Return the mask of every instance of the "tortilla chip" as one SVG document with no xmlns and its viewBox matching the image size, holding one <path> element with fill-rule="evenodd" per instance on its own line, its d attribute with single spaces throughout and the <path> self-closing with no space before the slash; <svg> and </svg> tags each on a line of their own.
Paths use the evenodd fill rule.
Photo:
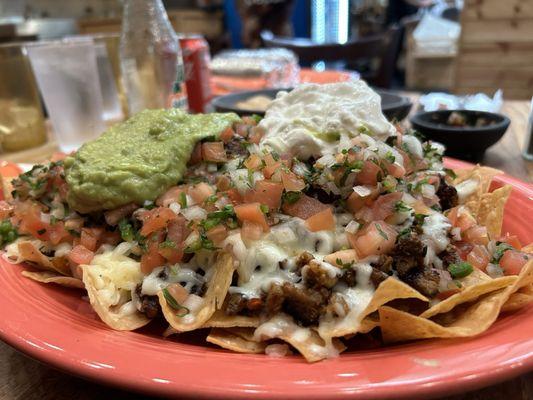
<svg viewBox="0 0 533 400">
<path fill-rule="evenodd" d="M 533 295 L 530 294 L 517 292 L 512 294 L 507 301 L 502 307 L 501 312 L 512 312 L 520 309 L 533 302 Z"/>
<path fill-rule="evenodd" d="M 321 327 L 319 330 L 320 336 L 324 338 L 329 338 L 345 336 L 356 333 L 371 330 L 376 326 L 375 323 L 365 322 L 365 326 L 362 326 L 362 322 L 366 317 L 379 309 L 383 305 L 393 300 L 402 299 L 417 299 L 427 303 L 429 300 L 419 292 L 403 282 L 393 277 L 389 277 L 379 285 L 365 309 L 352 320 L 347 321 L 346 318 L 342 318 L 342 323 L 339 323 L 334 320 L 332 324 L 327 325 L 321 321 Z"/>
<path fill-rule="evenodd" d="M 429 309 L 420 314 L 420 317 L 426 318 L 430 318 L 437 314 L 449 312 L 455 307 L 460 304 L 470 302 L 488 293 L 499 290 L 512 284 L 517 280 L 517 276 L 506 276 L 504 277 L 498 278 L 485 281 L 476 285 L 466 287 L 458 293 L 457 293 L 438 303 Z"/>
<path fill-rule="evenodd" d="M 374 318 L 370 316 L 367 316 L 361 321 L 360 326 L 357 333 L 367 333 L 373 330 L 374 328 L 379 327 L 379 318 Z"/>
<path fill-rule="evenodd" d="M 162 291 L 158 292 L 159 301 L 165 318 L 170 325 L 177 331 L 182 332 L 194 330 L 202 327 L 212 316 L 216 310 L 221 308 L 223 303 L 232 279 L 234 268 L 233 260 L 231 255 L 226 253 L 220 253 L 213 267 L 215 271 L 209 281 L 207 290 L 203 298 L 205 303 L 195 316 L 188 314 L 184 316 L 179 316 L 176 311 L 168 305 Z"/>
<path fill-rule="evenodd" d="M 463 203 L 470 211 L 474 217 L 476 217 L 479 209 L 481 197 L 486 193 L 488 193 L 493 177 L 503 172 L 493 168 L 476 165 L 474 168 L 470 169 L 456 171 L 457 177 L 453 182 L 454 186 L 467 180 L 474 180 L 478 182 L 476 191 L 464 199 Z"/>
<path fill-rule="evenodd" d="M 102 321 L 114 330 L 123 330 L 128 331 L 137 329 L 149 323 L 151 321 L 146 316 L 138 311 L 132 314 L 130 313 L 121 313 L 120 308 L 116 306 L 112 306 L 106 301 L 105 297 L 100 294 L 95 283 L 95 278 L 90 271 L 92 266 L 82 266 L 83 276 L 83 282 L 87 291 L 91 305 Z"/>
<path fill-rule="evenodd" d="M 497 189 L 490 193 L 483 194 L 480 201 L 477 218 L 478 223 L 486 227 L 490 238 L 497 238 L 501 233 L 505 205 L 511 193 L 512 188 L 509 184 Z"/>
<path fill-rule="evenodd" d="M 533 243 L 531 243 L 527 245 L 523 247 L 522 247 L 521 251 L 529 254 L 533 254 Z"/>
<path fill-rule="evenodd" d="M 224 312 L 224 307 L 214 312 L 214 313 L 211 317 L 203 326 L 205 328 L 220 328 L 243 327 L 257 327 L 260 323 L 260 319 L 257 317 L 252 317 L 240 315 L 228 315 Z"/>
<path fill-rule="evenodd" d="M 12 201 L 13 199 L 12 190 L 13 192 L 13 186 L 12 181 L 16 178 L 14 177 L 4 177 L 2 176 L 0 180 L 1 186 L 2 184 L 2 189 L 3 199 L 8 202 Z"/>
<path fill-rule="evenodd" d="M 503 305 L 510 299 L 511 295 L 523 287 L 527 287 L 533 283 L 533 260 L 525 265 L 515 281 L 504 289 L 489 293 L 470 305 L 462 312 L 457 315 L 453 315 L 453 321 L 443 325 L 429 319 L 417 316 L 385 306 L 379 309 L 381 331 L 384 341 L 388 343 L 409 340 L 431 338 L 447 338 L 475 336 L 485 331 L 494 323 L 502 309 Z"/>
<path fill-rule="evenodd" d="M 247 339 L 229 330 L 220 328 L 213 328 L 206 339 L 208 342 L 229 350 L 241 353 L 252 353 L 257 354 L 264 353 L 267 343 L 265 342 L 258 342 Z"/>
<path fill-rule="evenodd" d="M 32 262 L 39 268 L 45 270 L 59 273 L 66 276 L 71 275 L 70 269 L 67 263 L 62 261 L 58 258 L 51 258 L 46 256 L 30 241 L 22 241 L 18 243 L 18 249 L 20 254 L 20 258 L 26 261 Z"/>
<path fill-rule="evenodd" d="M 22 275 L 28 278 L 38 282 L 45 283 L 54 283 L 62 286 L 71 288 L 86 289 L 83 283 L 80 279 L 57 274 L 45 271 L 41 272 L 22 271 Z"/>
</svg>

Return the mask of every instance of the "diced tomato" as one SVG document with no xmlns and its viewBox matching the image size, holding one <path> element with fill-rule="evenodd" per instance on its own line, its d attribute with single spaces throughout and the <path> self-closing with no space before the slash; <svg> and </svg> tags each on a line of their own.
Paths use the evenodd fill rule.
<svg viewBox="0 0 533 400">
<path fill-rule="evenodd" d="M 104 217 L 107 224 L 113 226 L 118 224 L 120 220 L 132 214 L 135 210 L 139 208 L 136 204 L 130 203 L 115 209 L 104 212 Z"/>
<path fill-rule="evenodd" d="M 15 225 L 18 225 L 18 229 L 20 233 L 30 234 L 32 236 L 41 240 L 47 241 L 49 238 L 49 231 L 50 225 L 41 220 L 41 209 L 38 204 L 34 203 L 31 201 L 25 201 L 27 202 L 19 203 L 16 208 L 15 206 L 13 220 Z"/>
<path fill-rule="evenodd" d="M 283 190 L 283 185 L 280 183 L 273 182 L 266 180 L 261 180 L 256 182 L 254 189 L 247 192 L 244 196 L 244 202 L 249 203 L 257 202 L 268 206 L 270 210 L 280 209 L 279 208 L 281 204 L 281 198 Z"/>
<path fill-rule="evenodd" d="M 82 245 L 76 245 L 70 252 L 67 257 L 70 261 L 76 265 L 89 264 L 92 260 L 94 256 L 94 252 L 89 250 Z"/>
<path fill-rule="evenodd" d="M 381 172 L 381 168 L 372 161 L 368 160 L 364 162 L 362 170 L 358 173 L 356 177 L 356 181 L 360 184 L 365 185 L 376 185 L 378 178 L 378 176 Z"/>
<path fill-rule="evenodd" d="M 298 176 L 290 171 L 282 171 L 280 172 L 281 176 L 281 180 L 286 191 L 300 191 L 304 189 L 306 185 L 304 181 Z"/>
<path fill-rule="evenodd" d="M 402 156 L 404 169 L 406 170 L 406 174 L 410 174 L 414 171 L 415 163 L 409 154 L 403 150 L 397 148 L 397 150 Z"/>
<path fill-rule="evenodd" d="M 248 136 L 250 127 L 248 125 L 244 124 L 239 124 L 238 126 L 237 124 L 236 131 L 237 135 L 247 138 Z"/>
<path fill-rule="evenodd" d="M 202 144 L 202 160 L 210 162 L 227 162 L 227 157 L 223 142 L 207 142 Z"/>
<path fill-rule="evenodd" d="M 353 214 L 355 218 L 363 221 L 368 222 L 375 220 L 374 213 L 372 208 L 367 206 L 363 206 L 363 207 Z"/>
<path fill-rule="evenodd" d="M 188 162 L 188 165 L 194 165 L 200 163 L 202 160 L 202 143 L 197 143 L 194 148 L 190 158 Z"/>
<path fill-rule="evenodd" d="M 241 229 L 241 236 L 243 240 L 247 241 L 254 241 L 260 239 L 263 235 L 263 230 L 262 226 L 256 223 L 249 221 L 243 221 Z"/>
<path fill-rule="evenodd" d="M 517 250 L 521 250 L 522 246 L 520 241 L 516 235 L 511 235 L 507 232 L 505 235 L 498 238 L 497 241 L 504 242 L 508 244 Z"/>
<path fill-rule="evenodd" d="M 222 140 L 222 142 L 227 143 L 230 141 L 235 133 L 233 129 L 231 127 L 227 127 L 220 135 L 220 140 Z"/>
<path fill-rule="evenodd" d="M 458 288 L 454 288 L 456 289 L 452 289 L 446 290 L 437 294 L 437 299 L 442 301 L 460 292 L 461 290 Z"/>
<path fill-rule="evenodd" d="M 173 211 L 168 208 L 158 207 L 151 210 L 145 212 L 139 217 L 143 221 L 143 225 L 140 232 L 142 236 L 147 236 L 150 234 L 166 227 L 169 222 L 176 219 L 176 215 Z"/>
<path fill-rule="evenodd" d="M 183 250 L 181 249 L 169 247 L 162 247 L 160 246 L 159 250 L 158 248 L 158 253 L 170 263 L 173 264 L 178 263 L 182 260 L 183 256 Z"/>
<path fill-rule="evenodd" d="M 10 217 L 15 207 L 5 201 L 4 200 L 0 200 L 0 220 L 4 220 Z"/>
<path fill-rule="evenodd" d="M 48 229 L 50 242 L 54 245 L 56 245 L 62 242 L 69 242 L 72 238 L 69 232 L 65 228 L 63 221 L 58 221 L 55 223 L 50 225 Z"/>
<path fill-rule="evenodd" d="M 178 283 L 173 283 L 166 287 L 167 290 L 170 295 L 175 299 L 178 304 L 180 304 L 184 303 L 189 295 L 188 291 L 182 286 Z"/>
<path fill-rule="evenodd" d="M 467 242 L 474 244 L 481 245 L 485 245 L 485 246 L 489 243 L 489 239 L 488 235 L 487 228 L 483 226 L 475 225 L 477 226 L 473 226 L 462 233 L 462 239 Z"/>
<path fill-rule="evenodd" d="M 352 246 L 357 252 L 358 255 L 362 258 L 373 255 L 385 254 L 392 250 L 396 241 L 397 233 L 392 227 L 383 221 L 376 221 L 368 224 L 355 234 L 347 234 L 349 240 Z"/>
<path fill-rule="evenodd" d="M 280 155 L 280 159 L 281 163 L 287 167 L 289 170 L 292 166 L 293 162 L 293 157 L 292 153 L 288 152 L 285 152 Z"/>
<path fill-rule="evenodd" d="M 349 264 L 358 260 L 357 253 L 354 249 L 348 249 L 346 250 L 341 250 L 334 253 L 328 255 L 324 257 L 324 261 L 328 263 L 333 265 L 338 266 L 338 260 L 343 264 Z"/>
<path fill-rule="evenodd" d="M 249 142 L 254 144 L 258 144 L 261 140 L 264 135 L 264 134 L 263 130 L 258 128 L 259 127 L 255 127 L 251 129 L 249 134 L 248 139 Z"/>
<path fill-rule="evenodd" d="M 248 221 L 256 223 L 262 227 L 265 232 L 269 230 L 269 226 L 266 219 L 265 215 L 262 211 L 260 207 L 260 203 L 257 202 L 253 203 L 248 203 L 235 206 L 234 210 L 238 219 L 242 222 L 244 221 Z"/>
<path fill-rule="evenodd" d="M 187 221 L 182 215 L 178 215 L 175 220 L 170 221 L 167 227 L 167 235 L 166 239 L 171 241 L 177 245 L 181 247 L 182 243 L 189 234 L 190 230 L 187 225 Z"/>
<path fill-rule="evenodd" d="M 156 205 L 164 207 L 168 207 L 172 202 L 180 203 L 181 193 L 185 192 L 185 188 L 181 186 L 174 186 L 169 189 L 161 195 L 156 199 Z"/>
<path fill-rule="evenodd" d="M 467 255 L 466 260 L 474 267 L 483 271 L 485 271 L 488 264 L 490 260 L 490 256 L 487 250 L 484 246 L 478 245 L 474 245 L 472 251 Z"/>
<path fill-rule="evenodd" d="M 436 212 L 426 205 L 423 201 L 417 200 L 411 205 L 413 209 L 416 214 L 430 215 Z"/>
<path fill-rule="evenodd" d="M 359 195 L 359 194 L 355 192 L 351 193 L 347 200 L 346 205 L 347 209 L 354 214 L 356 212 L 365 206 L 371 206 L 374 199 L 378 196 L 379 192 L 375 187 L 368 196 L 363 197 Z"/>
<path fill-rule="evenodd" d="M 466 260 L 467 259 L 467 255 L 471 252 L 474 247 L 474 245 L 473 244 L 462 241 L 454 243 L 457 251 L 462 260 Z"/>
<path fill-rule="evenodd" d="M 259 170 L 262 167 L 263 163 L 260 157 L 256 154 L 251 154 L 243 163 L 246 168 L 255 171 Z"/>
<path fill-rule="evenodd" d="M 203 204 L 206 199 L 215 193 L 214 189 L 208 184 L 204 182 L 201 182 L 189 188 L 189 194 L 192 198 L 196 204 Z"/>
<path fill-rule="evenodd" d="M 82 228 L 81 233 L 80 240 L 80 244 L 86 248 L 91 251 L 96 251 L 98 242 L 103 233 L 103 228 Z"/>
<path fill-rule="evenodd" d="M 233 188 L 227 190 L 223 193 L 226 195 L 233 205 L 239 204 L 243 202 L 243 197 L 237 189 Z"/>
<path fill-rule="evenodd" d="M 305 222 L 308 229 L 313 232 L 321 231 L 326 230 L 330 231 L 335 229 L 335 219 L 331 208 L 327 208 L 315 214 L 308 218 Z"/>
<path fill-rule="evenodd" d="M 395 206 L 397 202 L 401 200 L 403 193 L 401 192 L 393 192 L 393 193 L 382 195 L 377 198 L 372 206 L 373 218 L 375 220 L 383 220 L 395 212 Z"/>
<path fill-rule="evenodd" d="M 405 167 L 397 163 L 392 163 L 387 166 L 387 171 L 388 169 L 389 174 L 396 178 L 402 178 L 406 173 Z"/>
<path fill-rule="evenodd" d="M 458 227 L 462 233 L 463 232 L 477 224 L 475 219 L 465 207 L 460 206 L 452 208 L 448 213 L 447 217 L 450 221 L 454 227 Z"/>
<path fill-rule="evenodd" d="M 263 168 L 262 172 L 266 179 L 270 179 L 281 167 L 282 163 L 278 161 L 273 164 L 268 164 Z M 281 182 L 281 179 L 277 180 Z"/>
<path fill-rule="evenodd" d="M 301 193 L 300 197 L 297 201 L 292 204 L 287 203 L 289 202 L 284 202 L 282 206 L 282 211 L 286 214 L 303 219 L 308 219 L 308 218 L 329 207 L 329 206 L 323 203 L 316 199 Z"/>
<path fill-rule="evenodd" d="M 523 267 L 533 256 L 519 251 L 509 250 L 505 251 L 499 263 L 505 274 L 506 275 L 518 275 Z"/>
<path fill-rule="evenodd" d="M 228 235 L 228 231 L 225 225 L 219 225 L 209 229 L 206 233 L 206 234 L 209 240 L 210 240 L 216 245 L 220 244 Z"/>
<path fill-rule="evenodd" d="M 146 275 L 151 273 L 153 269 L 154 269 L 165 264 L 165 259 L 159 252 L 160 248 L 160 244 L 162 241 L 162 235 L 151 235 L 148 239 L 148 248 L 146 253 L 141 256 L 141 271 Z"/>
<path fill-rule="evenodd" d="M 257 121 L 254 117 L 250 116 L 244 116 L 240 119 L 242 119 L 243 123 L 247 124 L 245 125 L 256 126 L 258 122 Z"/>
<path fill-rule="evenodd" d="M 266 166 L 271 166 L 276 164 L 280 161 L 278 161 L 273 157 L 271 153 L 267 153 L 263 158 L 265 162 Z"/>
<path fill-rule="evenodd" d="M 229 177 L 225 175 L 218 175 L 216 179 L 216 186 L 219 191 L 225 191 L 231 188 L 231 181 Z"/>
<path fill-rule="evenodd" d="M 5 161 L 0 161 L 0 175 L 5 178 L 15 177 L 19 176 L 22 172 L 22 170 L 17 164 Z"/>
<path fill-rule="evenodd" d="M 122 239 L 119 231 L 106 231 L 108 230 L 104 231 L 100 239 L 102 244 L 105 244 L 116 245 L 122 241 Z"/>
</svg>

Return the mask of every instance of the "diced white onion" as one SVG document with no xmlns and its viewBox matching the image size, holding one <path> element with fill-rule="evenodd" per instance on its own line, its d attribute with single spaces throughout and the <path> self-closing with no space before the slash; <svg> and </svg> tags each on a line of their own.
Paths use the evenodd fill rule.
<svg viewBox="0 0 533 400">
<path fill-rule="evenodd" d="M 360 224 L 354 220 L 353 220 L 345 227 L 346 232 L 353 234 L 354 234 L 359 230 Z"/>
<path fill-rule="evenodd" d="M 40 219 L 43 223 L 50 224 L 50 220 L 51 216 L 52 215 L 48 214 L 41 212 L 40 217 Z"/>
<path fill-rule="evenodd" d="M 503 272 L 502 268 L 498 265 L 491 263 L 489 263 L 486 268 L 486 272 L 489 273 L 487 274 L 493 278 L 495 278 L 500 277 L 504 275 Z"/>
<path fill-rule="evenodd" d="M 317 160 L 316 163 L 324 166 L 329 167 L 336 163 L 336 160 L 334 155 L 330 154 L 326 154 Z"/>
<path fill-rule="evenodd" d="M 372 192 L 372 190 L 371 188 L 367 186 L 359 185 L 360 186 L 355 186 L 353 189 L 353 191 L 361 197 L 365 197 L 369 196 Z"/>
<path fill-rule="evenodd" d="M 191 206 L 193 207 L 184 208 L 181 212 L 187 220 L 191 221 L 194 220 L 199 220 L 203 219 L 207 217 L 207 211 L 202 208 L 198 206 Z"/>
<path fill-rule="evenodd" d="M 456 227 L 451 229 L 451 234 L 454 241 L 461 241 L 461 232 L 460 228 Z"/>
<path fill-rule="evenodd" d="M 435 194 L 435 189 L 433 185 L 428 184 L 424 184 L 423 186 L 422 184 L 421 191 L 422 195 L 426 198 L 432 198 Z"/>
<path fill-rule="evenodd" d="M 211 173 L 216 172 L 217 172 L 218 169 L 216 164 L 214 163 L 208 163 L 207 166 L 207 171 Z"/>
<path fill-rule="evenodd" d="M 179 214 L 181 209 L 181 205 L 179 203 L 175 202 L 171 202 L 169 205 L 169 209 L 175 213 L 175 214 Z"/>
</svg>

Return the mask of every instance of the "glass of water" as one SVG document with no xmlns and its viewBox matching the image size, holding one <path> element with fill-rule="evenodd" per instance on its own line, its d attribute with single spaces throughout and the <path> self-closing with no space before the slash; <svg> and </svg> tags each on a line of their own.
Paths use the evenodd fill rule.
<svg viewBox="0 0 533 400">
<path fill-rule="evenodd" d="M 28 45 L 27 50 L 30 61 L 59 145 L 63 151 L 68 152 L 76 149 L 85 142 L 99 136 L 105 128 L 103 120 L 103 105 L 96 60 L 95 46 L 91 38 L 80 38 L 67 40 L 46 42 L 33 45 Z"/>
</svg>

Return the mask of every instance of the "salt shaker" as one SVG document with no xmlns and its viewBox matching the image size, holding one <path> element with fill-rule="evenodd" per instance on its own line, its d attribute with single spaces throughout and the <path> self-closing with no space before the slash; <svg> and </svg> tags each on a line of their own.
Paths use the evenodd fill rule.
<svg viewBox="0 0 533 400">
<path fill-rule="evenodd" d="M 525 148 L 524 146 L 523 156 L 526 160 L 533 161 L 533 99 L 532 97 L 531 103 L 530 114 L 529 112 L 528 127 L 526 133 Z"/>
</svg>

